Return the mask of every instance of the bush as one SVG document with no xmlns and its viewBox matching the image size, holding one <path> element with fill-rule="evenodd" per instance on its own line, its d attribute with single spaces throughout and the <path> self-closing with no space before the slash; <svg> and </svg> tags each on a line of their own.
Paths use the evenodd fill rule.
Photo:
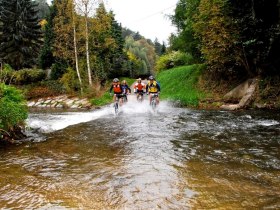
<svg viewBox="0 0 280 210">
<path fill-rule="evenodd" d="M 13 78 L 14 71 L 10 65 L 8 64 L 4 64 L 0 72 L 0 83 L 10 83 L 12 76 Z"/>
<path fill-rule="evenodd" d="M 41 81 L 45 79 L 46 77 L 46 73 L 44 70 L 40 69 L 21 69 L 23 70 L 16 71 L 15 70 L 14 75 L 12 79 L 12 83 L 16 85 L 22 85 L 29 84 Z"/>
<path fill-rule="evenodd" d="M 26 91 L 25 92 L 26 99 L 29 100 L 35 98 L 47 97 L 60 95 L 66 93 L 66 91 L 62 84 L 59 81 L 55 80 L 49 80 L 45 81 L 42 81 L 38 83 L 30 85 L 26 87 L 25 88 Z"/>
<path fill-rule="evenodd" d="M 63 85 L 68 93 L 71 93 L 76 92 L 80 90 L 80 86 L 79 81 L 77 75 L 77 73 L 70 67 L 68 67 L 67 70 L 67 72 L 63 74 L 62 79 L 61 77 L 60 81 Z"/>
<path fill-rule="evenodd" d="M 178 51 L 173 51 L 169 53 L 162 56 L 157 60 L 155 68 L 157 72 L 161 72 L 160 71 L 169 69 L 175 67 L 187 65 L 190 65 L 194 63 L 194 59 L 193 59 L 192 55 Z"/>
<path fill-rule="evenodd" d="M 67 64 L 65 61 L 58 61 L 52 65 L 51 68 L 51 75 L 50 73 L 51 80 L 57 80 L 61 78 L 66 71 L 68 65 Z"/>
<path fill-rule="evenodd" d="M 27 112 L 27 106 L 23 96 L 21 92 L 17 89 L 11 86 L 8 86 L 2 83 L 0 83 L 0 129 L 3 130 L 10 132 L 8 131 L 12 130 L 15 126 L 23 125 L 25 118 L 26 120 L 28 115 Z"/>
</svg>

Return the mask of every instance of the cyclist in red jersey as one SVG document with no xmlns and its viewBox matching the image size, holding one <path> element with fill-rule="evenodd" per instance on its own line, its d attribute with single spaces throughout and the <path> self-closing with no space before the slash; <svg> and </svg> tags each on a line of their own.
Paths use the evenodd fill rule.
<svg viewBox="0 0 280 210">
<path fill-rule="evenodd" d="M 138 100 L 140 95 L 142 95 L 143 98 L 144 90 L 146 89 L 146 85 L 143 83 L 142 82 L 140 77 L 138 80 L 137 78 L 137 81 L 134 86 L 134 93 L 138 94 L 137 95 L 137 100 Z"/>
</svg>

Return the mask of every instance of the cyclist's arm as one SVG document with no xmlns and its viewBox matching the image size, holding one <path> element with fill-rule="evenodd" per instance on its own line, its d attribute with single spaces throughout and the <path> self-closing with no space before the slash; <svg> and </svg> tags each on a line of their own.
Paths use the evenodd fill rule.
<svg viewBox="0 0 280 210">
<path fill-rule="evenodd" d="M 156 86 L 158 90 L 159 93 L 160 91 L 160 87 L 158 83 L 157 82 Z"/>
</svg>

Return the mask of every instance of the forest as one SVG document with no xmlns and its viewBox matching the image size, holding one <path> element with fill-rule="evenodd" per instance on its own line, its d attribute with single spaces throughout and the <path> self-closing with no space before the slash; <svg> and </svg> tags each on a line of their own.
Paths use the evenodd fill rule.
<svg viewBox="0 0 280 210">
<path fill-rule="evenodd" d="M 107 86 L 114 77 L 125 77 L 134 78 L 157 74 L 175 67 L 202 64 L 207 67 L 202 76 L 206 87 L 213 87 L 210 91 L 217 91 L 225 84 L 230 86 L 250 78 L 258 77 L 262 82 L 263 96 L 264 100 L 274 100 L 279 104 L 280 61 L 279 57 L 280 43 L 280 4 L 278 0 L 252 0 L 248 1 L 234 0 L 179 0 L 177 4 L 173 15 L 169 17 L 177 30 L 177 34 L 170 34 L 168 43 L 161 43 L 157 40 L 146 39 L 139 33 L 124 27 L 114 19 L 114 11 L 107 11 L 102 1 L 92 0 L 53 0 L 52 4 L 48 5 L 45 0 L 0 0 L 0 66 L 1 70 L 0 79 L 1 84 L 0 95 L 0 129 L 2 136 L 6 133 L 12 133 L 18 126 L 22 125 L 27 116 L 26 100 L 36 97 L 42 97 L 63 94 L 73 94 L 86 96 L 90 98 L 99 97 L 107 90 Z"/>
</svg>

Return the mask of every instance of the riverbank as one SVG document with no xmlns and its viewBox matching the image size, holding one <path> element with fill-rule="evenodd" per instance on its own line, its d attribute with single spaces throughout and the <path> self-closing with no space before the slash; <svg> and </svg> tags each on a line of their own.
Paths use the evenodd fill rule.
<svg viewBox="0 0 280 210">
<path fill-rule="evenodd" d="M 30 100 L 27 104 L 29 108 L 56 108 L 75 109 L 89 109 L 93 108 L 93 107 L 88 98 L 70 97 L 72 96 L 64 95 L 59 95 L 61 96 L 49 97 L 36 99 Z"/>
<path fill-rule="evenodd" d="M 161 99 L 165 99 L 173 101 L 180 106 L 186 107 L 190 107 L 198 109 L 232 110 L 245 109 L 280 109 L 280 92 L 279 88 L 280 82 L 280 78 L 275 77 L 271 78 L 265 78 L 258 77 L 241 81 L 240 80 L 232 81 L 215 81 L 205 77 L 204 73 L 206 69 L 204 65 L 192 65 L 190 66 L 183 66 L 160 72 L 157 76 L 157 81 L 159 81 L 161 85 Z"/>
</svg>

